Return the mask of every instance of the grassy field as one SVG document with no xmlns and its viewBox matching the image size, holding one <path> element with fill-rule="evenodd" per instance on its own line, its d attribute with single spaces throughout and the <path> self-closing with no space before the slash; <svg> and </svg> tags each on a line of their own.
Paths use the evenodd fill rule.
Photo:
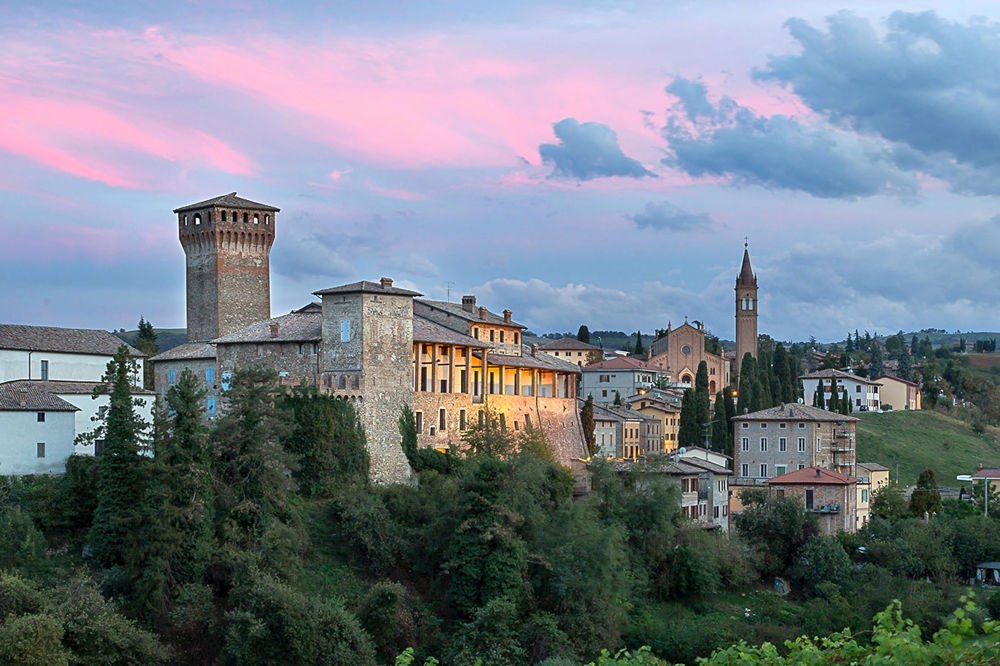
<svg viewBox="0 0 1000 666">
<path fill-rule="evenodd" d="M 899 480 L 903 486 L 912 485 L 921 471 L 928 467 L 934 469 L 938 484 L 944 486 L 957 487 L 956 475 L 973 473 L 979 464 L 989 467 L 1000 467 L 1000 432 L 991 428 L 981 435 L 974 432 L 968 424 L 945 415 L 928 411 L 896 411 L 883 414 L 871 413 L 855 413 L 861 420 L 857 427 L 858 461 L 879 463 L 889 468 L 891 477 L 895 479 L 898 470 Z"/>
</svg>

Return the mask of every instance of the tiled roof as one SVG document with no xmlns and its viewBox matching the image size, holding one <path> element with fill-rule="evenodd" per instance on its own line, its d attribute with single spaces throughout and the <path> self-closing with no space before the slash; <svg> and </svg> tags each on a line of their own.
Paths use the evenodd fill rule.
<svg viewBox="0 0 1000 666">
<path fill-rule="evenodd" d="M 701 468 L 714 474 L 723 475 L 731 475 L 735 473 L 726 467 L 718 465 L 702 458 L 693 457 L 689 457 L 685 454 L 681 454 L 679 458 L 682 462 Z"/>
<path fill-rule="evenodd" d="M 174 209 L 175 214 L 187 211 L 196 210 L 212 207 L 219 207 L 280 212 L 279 208 L 238 197 L 236 192 L 232 192 L 211 199 Z"/>
<path fill-rule="evenodd" d="M 884 374 L 875 378 L 874 382 L 878 382 L 881 380 L 888 380 L 895 381 L 911 386 L 915 387 L 919 387 L 919 384 L 915 382 L 898 377 L 893 375 Z"/>
<path fill-rule="evenodd" d="M 974 474 L 970 475 L 973 480 L 996 479 L 1000 479 L 1000 469 L 996 468 L 979 468 Z"/>
<path fill-rule="evenodd" d="M 0 349 L 100 355 L 113 356 L 121 345 L 125 345 L 133 357 L 146 356 L 116 336 L 104 330 L 65 328 L 11 324 L 0 324 Z"/>
<path fill-rule="evenodd" d="M 44 380 L 14 380 L 4 383 L 11 386 L 28 386 L 57 395 L 91 395 L 96 388 L 104 386 L 104 382 Z M 155 395 L 154 391 L 132 386 L 131 393 L 137 395 Z"/>
<path fill-rule="evenodd" d="M 192 342 L 180 345 L 155 356 L 151 360 L 154 362 L 183 360 L 216 359 L 216 348 L 213 343 L 205 342 Z"/>
<path fill-rule="evenodd" d="M 745 247 L 740 273 L 737 279 L 738 284 L 745 285 L 756 285 L 756 279 L 753 273 L 749 256 L 748 249 Z"/>
<path fill-rule="evenodd" d="M 443 326 L 421 316 L 415 314 L 413 318 L 413 338 L 415 342 L 458 345 L 484 349 L 489 347 L 489 345 L 474 338 Z"/>
<path fill-rule="evenodd" d="M 732 461 L 732 457 L 719 452 L 713 451 L 697 446 L 688 446 L 686 449 L 686 453 L 682 455 L 682 458 L 687 459 L 695 459 L 706 460 L 709 455 L 721 457 Z"/>
<path fill-rule="evenodd" d="M 685 476 L 696 475 L 702 472 L 702 468 L 698 466 L 681 461 L 674 461 L 666 456 L 661 456 L 656 459 L 650 460 L 648 459 L 640 462 L 625 460 L 627 461 L 616 461 L 611 464 L 615 470 L 621 472 L 630 471 L 638 465 L 642 465 L 643 471 L 670 475 L 675 476 Z"/>
<path fill-rule="evenodd" d="M 411 296 L 416 297 L 421 295 L 420 293 L 392 286 L 392 281 L 383 277 L 382 282 L 361 281 L 320 290 L 312 293 L 318 296 L 333 294 L 364 293 L 377 293 L 390 295 Z"/>
<path fill-rule="evenodd" d="M 776 485 L 850 485 L 856 483 L 858 479 L 819 467 L 807 467 L 786 474 L 768 479 L 766 483 Z"/>
<path fill-rule="evenodd" d="M 659 369 L 651 367 L 644 360 L 629 356 L 617 356 L 612 358 L 589 364 L 583 369 L 589 372 L 601 370 L 640 370 L 659 371 Z"/>
<path fill-rule="evenodd" d="M 601 351 L 600 347 L 581 341 L 574 337 L 570 336 L 549 341 L 539 346 L 539 349 L 546 351 L 552 350 L 593 351 Z"/>
<path fill-rule="evenodd" d="M 801 379 L 829 379 L 834 377 L 859 383 L 875 385 L 877 382 L 840 370 L 834 369 L 825 369 L 801 375 Z"/>
<path fill-rule="evenodd" d="M 871 471 L 890 471 L 887 467 L 877 463 L 867 463 L 857 462 L 856 467 L 862 468 Z"/>
<path fill-rule="evenodd" d="M 37 386 L 35 382 L 25 380 L 0 384 L 0 411 L 63 411 L 72 412 L 79 411 L 79 408 L 60 398 L 54 394 Z"/>
<path fill-rule="evenodd" d="M 490 365 L 501 365 L 509 367 L 518 367 L 548 370 L 566 373 L 579 374 L 581 369 L 575 364 L 567 362 L 545 353 L 532 355 L 530 348 L 522 346 L 522 356 L 515 356 L 489 352 L 486 359 Z"/>
<path fill-rule="evenodd" d="M 295 312 L 266 320 L 255 322 L 238 330 L 213 340 L 214 344 L 232 344 L 278 342 L 311 342 L 320 341 L 322 337 L 322 312 L 309 311 L 307 312 Z"/>
<path fill-rule="evenodd" d="M 732 421 L 759 421 L 763 420 L 770 421 L 787 421 L 791 420 L 833 422 L 855 422 L 860 420 L 856 417 L 845 415 L 804 404 L 786 404 L 751 413 L 740 415 L 733 417 Z"/>
<path fill-rule="evenodd" d="M 458 322 L 464 322 L 463 327 L 467 330 L 467 324 L 471 322 L 482 322 L 487 324 L 525 329 L 527 327 L 512 321 L 505 321 L 502 315 L 497 315 L 482 307 L 483 317 L 480 316 L 480 307 L 476 307 L 471 311 L 465 309 L 461 303 L 453 303 L 423 299 L 414 300 L 414 309 L 427 318 L 432 319 L 445 326 L 455 329 Z"/>
</svg>

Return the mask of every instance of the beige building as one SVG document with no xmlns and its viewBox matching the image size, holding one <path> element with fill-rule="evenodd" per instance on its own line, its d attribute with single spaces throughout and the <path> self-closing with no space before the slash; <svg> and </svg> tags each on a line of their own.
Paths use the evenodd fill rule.
<svg viewBox="0 0 1000 666">
<path fill-rule="evenodd" d="M 889 484 L 889 469 L 877 463 L 858 463 L 856 465 L 857 473 L 857 490 L 858 496 L 857 501 L 856 526 L 858 530 L 870 521 L 870 508 L 872 497 L 875 492 Z"/>
<path fill-rule="evenodd" d="M 895 410 L 921 410 L 921 393 L 919 384 L 890 375 L 883 375 L 873 380 L 880 385 L 879 393 L 880 393 L 881 406 L 884 410 L 889 405 Z"/>
<path fill-rule="evenodd" d="M 573 337 L 564 337 L 539 345 L 539 350 L 565 361 L 575 363 L 580 367 L 603 360 L 604 356 L 603 351 L 600 347 L 583 342 Z"/>
</svg>

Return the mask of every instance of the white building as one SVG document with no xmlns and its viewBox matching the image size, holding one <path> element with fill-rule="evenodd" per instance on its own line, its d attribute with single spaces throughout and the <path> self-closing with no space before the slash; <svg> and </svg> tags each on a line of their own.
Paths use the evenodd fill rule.
<svg viewBox="0 0 1000 666">
<path fill-rule="evenodd" d="M 606 405 L 613 403 L 617 394 L 622 400 L 628 397 L 652 388 L 656 385 L 670 380 L 670 373 L 666 370 L 648 365 L 646 361 L 632 357 L 619 356 L 582 367 L 582 381 L 579 395 L 584 398 L 593 395 L 595 403 Z"/>
<path fill-rule="evenodd" d="M 92 455 L 99 452 L 100 443 L 74 446 L 77 436 L 90 432 L 97 426 L 97 419 L 107 407 L 109 399 L 106 395 L 92 398 L 94 389 L 99 386 L 108 364 L 123 342 L 108 331 L 5 324 L 0 324 L 0 389 L 6 397 L 0 410 L 0 475 L 64 471 L 66 457 L 73 452 Z M 137 408 L 139 415 L 148 422 L 152 422 L 153 394 L 142 390 L 143 370 L 140 362 L 132 379 L 134 393 L 145 403 Z M 139 359 L 143 356 L 138 350 L 128 347 L 131 354 Z M 36 456 L 31 462 L 26 457 Z"/>
<path fill-rule="evenodd" d="M 822 379 L 824 387 L 824 404 L 829 404 L 832 380 L 836 378 L 841 398 L 847 397 L 850 401 L 854 412 L 865 411 L 878 411 L 880 407 L 880 383 L 839 370 L 833 369 L 824 369 L 801 376 L 805 404 L 812 404 L 812 400 L 819 383 Z"/>
</svg>

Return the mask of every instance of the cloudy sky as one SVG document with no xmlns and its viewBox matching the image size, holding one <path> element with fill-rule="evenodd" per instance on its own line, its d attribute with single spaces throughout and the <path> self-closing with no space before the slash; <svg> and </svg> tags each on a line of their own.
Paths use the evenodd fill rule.
<svg viewBox="0 0 1000 666">
<path fill-rule="evenodd" d="M 607 329 L 645 332 L 696 318 L 724 338 L 733 338 L 734 286 L 746 236 L 761 289 L 760 330 L 782 340 L 839 340 L 855 329 L 884 333 L 925 328 L 996 331 L 1000 292 L 1000 4 L 935 0 L 935 4 L 804 1 L 473 2 L 468 0 L 287 3 L 236 2 L 40 2 L 0 4 L 0 268 L 0 320 L 15 323 L 132 329 L 141 314 L 159 327 L 184 326 L 184 261 L 171 209 L 230 191 L 281 208 L 271 263 L 274 314 L 308 303 L 314 290 L 385 275 L 436 300 L 472 294 L 494 311 L 506 309 L 535 332 Z"/>
</svg>

